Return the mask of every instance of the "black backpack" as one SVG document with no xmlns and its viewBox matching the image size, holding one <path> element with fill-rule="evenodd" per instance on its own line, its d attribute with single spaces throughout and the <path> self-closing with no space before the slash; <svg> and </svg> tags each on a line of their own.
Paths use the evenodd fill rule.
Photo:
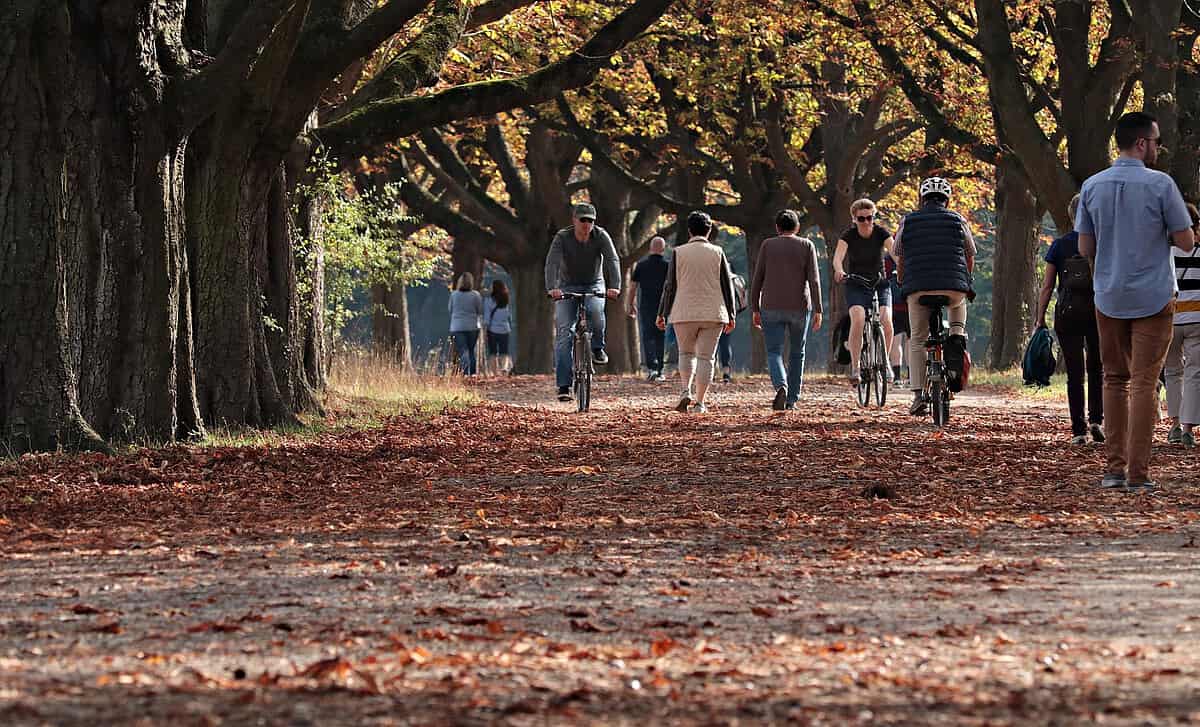
<svg viewBox="0 0 1200 727">
<path fill-rule="evenodd" d="M 1066 259 L 1058 271 L 1059 285 L 1055 313 L 1056 325 L 1075 325 L 1084 324 L 1095 320 L 1094 292 L 1091 267 L 1089 261 L 1081 255 L 1075 255 Z"/>
</svg>

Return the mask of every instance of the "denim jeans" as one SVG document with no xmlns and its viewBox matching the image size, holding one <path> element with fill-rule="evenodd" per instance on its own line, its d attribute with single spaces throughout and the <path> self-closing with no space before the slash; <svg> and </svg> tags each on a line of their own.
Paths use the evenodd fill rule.
<svg viewBox="0 0 1200 727">
<path fill-rule="evenodd" d="M 733 356 L 732 337 L 731 333 L 722 332 L 718 342 L 718 346 L 717 351 L 720 365 L 722 369 L 731 369 Z"/>
<path fill-rule="evenodd" d="M 639 310 L 639 320 L 640 334 L 643 351 L 643 361 L 648 371 L 661 373 L 663 368 L 663 362 L 665 347 L 665 332 L 658 329 L 656 325 L 657 309 L 649 312 Z"/>
<path fill-rule="evenodd" d="M 476 348 L 480 330 L 452 331 L 454 345 L 463 375 L 476 375 Z"/>
<path fill-rule="evenodd" d="M 573 377 L 574 355 L 573 335 L 580 301 L 573 299 L 563 299 L 555 303 L 555 361 L 556 383 L 559 388 L 571 386 Z M 605 299 L 589 297 L 586 301 L 588 324 L 591 335 L 591 346 L 593 350 L 604 349 L 606 320 L 604 312 Z M 563 287 L 564 292 L 599 292 L 590 287 Z"/>
<path fill-rule="evenodd" d="M 795 404 L 802 390 L 806 342 L 811 313 L 807 312 L 774 311 L 763 309 L 760 314 L 767 356 L 768 369 L 773 386 L 776 390 L 786 386 L 787 403 Z M 788 364 L 785 369 L 783 358 L 784 343 L 790 336 L 790 352 Z"/>
</svg>

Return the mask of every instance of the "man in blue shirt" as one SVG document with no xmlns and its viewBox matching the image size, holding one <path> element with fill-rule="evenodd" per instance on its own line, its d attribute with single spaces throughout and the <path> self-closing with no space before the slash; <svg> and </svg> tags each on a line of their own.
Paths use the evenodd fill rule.
<svg viewBox="0 0 1200 727">
<path fill-rule="evenodd" d="M 668 263 L 664 258 L 666 242 L 662 237 L 656 236 L 650 240 L 649 254 L 638 261 L 632 271 L 630 280 L 637 290 L 630 296 L 629 317 L 638 317 L 643 353 L 643 360 L 648 370 L 648 380 L 654 381 L 662 378 L 665 332 L 656 327 L 656 318 L 668 271 Z"/>
<path fill-rule="evenodd" d="M 1170 248 L 1172 243 L 1186 253 L 1195 246 L 1191 223 L 1183 198 L 1170 175 L 1148 168 L 1156 162 L 1162 142 L 1156 120 L 1148 114 L 1134 111 L 1119 118 L 1115 134 L 1120 155 L 1110 168 L 1091 177 L 1082 186 L 1075 228 L 1079 235 L 1078 244 L 1081 255 L 1093 259 L 1095 304 L 1104 376 L 1103 406 L 1106 418 L 1107 468 L 1100 486 L 1131 491 L 1152 490 L 1157 486 L 1148 477 L 1157 393 L 1156 386 L 1171 339 L 1176 285 Z"/>
</svg>

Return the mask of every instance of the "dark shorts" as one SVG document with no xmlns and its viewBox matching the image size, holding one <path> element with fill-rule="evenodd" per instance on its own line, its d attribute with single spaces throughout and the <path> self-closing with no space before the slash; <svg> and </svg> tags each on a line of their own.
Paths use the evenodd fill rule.
<svg viewBox="0 0 1200 727">
<path fill-rule="evenodd" d="M 488 332 L 486 339 L 487 356 L 504 356 L 509 354 L 509 340 L 510 334 L 506 334 Z"/>
<path fill-rule="evenodd" d="M 847 304 L 847 310 L 855 305 L 860 306 L 869 311 L 873 299 L 870 291 L 856 284 L 847 282 L 844 286 L 845 296 Z M 885 280 L 875 287 L 875 291 L 881 307 L 891 307 L 891 291 L 890 284 Z"/>
<path fill-rule="evenodd" d="M 893 310 L 892 314 L 893 324 L 893 331 L 895 335 L 903 334 L 911 336 L 911 329 L 907 310 Z"/>
</svg>

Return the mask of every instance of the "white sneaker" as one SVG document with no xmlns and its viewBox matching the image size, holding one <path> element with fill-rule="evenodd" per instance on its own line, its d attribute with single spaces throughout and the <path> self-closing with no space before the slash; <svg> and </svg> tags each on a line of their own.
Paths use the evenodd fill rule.
<svg viewBox="0 0 1200 727">
<path fill-rule="evenodd" d="M 1087 444 L 1088 440 L 1087 435 L 1081 434 L 1080 435 L 1076 435 L 1071 438 L 1070 443 L 1073 445 L 1083 445 Z"/>
</svg>

